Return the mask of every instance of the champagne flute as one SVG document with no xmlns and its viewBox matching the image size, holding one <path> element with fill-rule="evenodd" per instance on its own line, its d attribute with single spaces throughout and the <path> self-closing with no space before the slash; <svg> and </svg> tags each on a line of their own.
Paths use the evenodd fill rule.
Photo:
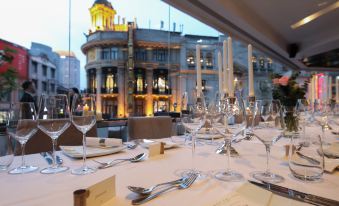
<svg viewBox="0 0 339 206">
<path fill-rule="evenodd" d="M 226 170 L 221 171 L 216 174 L 215 177 L 220 180 L 225 181 L 240 181 L 243 179 L 243 175 L 231 169 L 230 162 L 232 141 L 239 135 L 243 132 L 245 132 L 246 126 L 246 120 L 245 122 L 246 117 L 244 105 L 242 98 L 228 97 L 223 100 L 223 104 L 222 111 L 224 119 L 223 124 L 223 128 L 217 127 L 216 126 L 216 130 L 223 136 L 227 152 L 227 166 Z M 234 118 L 234 122 L 229 127 L 229 119 Z"/>
<path fill-rule="evenodd" d="M 195 164 L 195 156 L 196 140 L 196 136 L 199 130 L 202 128 L 206 121 L 206 109 L 204 97 L 203 93 L 198 93 L 195 99 L 194 100 L 194 104 L 190 106 L 189 114 L 183 117 L 182 119 L 182 123 L 187 131 L 189 132 L 192 140 L 192 169 L 183 172 L 181 176 L 187 176 L 192 173 L 193 173 L 197 174 L 199 179 L 203 179 L 207 176 L 202 172 L 196 169 Z"/>
<path fill-rule="evenodd" d="M 301 123 L 302 127 L 302 138 L 304 143 L 303 146 L 309 146 L 310 142 L 310 137 L 308 136 L 306 136 L 306 124 L 309 118 L 309 104 L 308 100 L 304 99 L 299 99 L 297 100 L 296 109 L 297 114 L 298 112 L 299 119 L 299 123 Z"/>
<path fill-rule="evenodd" d="M 38 125 L 39 129 L 49 136 L 52 140 L 53 149 L 52 158 L 53 162 L 51 166 L 39 171 L 43 174 L 53 174 L 63 172 L 69 169 L 68 167 L 60 165 L 56 163 L 56 152 L 57 140 L 62 133 L 70 126 L 70 114 L 68 100 L 66 95 L 62 95 L 48 96 L 43 95 L 40 99 L 40 106 L 38 116 Z"/>
<path fill-rule="evenodd" d="M 7 130 L 9 135 L 14 138 L 20 143 L 21 147 L 22 157 L 22 161 L 21 166 L 16 168 L 9 171 L 10 174 L 20 174 L 29 173 L 38 170 L 38 167 L 29 165 L 26 165 L 25 160 L 25 146 L 27 142 L 37 131 L 36 110 L 33 102 L 22 102 L 20 103 L 16 103 L 12 104 L 9 113 L 7 125 Z"/>
<path fill-rule="evenodd" d="M 254 135 L 255 136 L 265 145 L 266 153 L 266 171 L 260 171 L 251 173 L 251 176 L 256 179 L 260 181 L 263 181 L 273 183 L 278 183 L 283 181 L 284 179 L 282 176 L 275 174 L 270 171 L 270 154 L 271 146 L 281 138 L 281 131 L 275 128 L 262 128 L 258 129 L 254 129 Z"/>
<path fill-rule="evenodd" d="M 96 169 L 91 167 L 87 166 L 86 161 L 86 133 L 95 125 L 96 121 L 96 114 L 95 116 L 96 108 L 94 98 L 94 96 L 89 96 L 84 98 L 82 102 L 81 97 L 82 96 L 76 95 L 75 95 L 73 100 L 72 111 L 72 122 L 77 129 L 83 134 L 83 163 L 82 167 L 72 170 L 72 174 L 79 175 L 83 175 L 93 173 L 97 170 Z"/>
</svg>

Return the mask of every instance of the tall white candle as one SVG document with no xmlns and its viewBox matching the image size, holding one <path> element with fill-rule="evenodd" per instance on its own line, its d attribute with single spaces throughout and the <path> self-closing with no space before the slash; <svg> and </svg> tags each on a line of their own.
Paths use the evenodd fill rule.
<svg viewBox="0 0 339 206">
<path fill-rule="evenodd" d="M 319 99 L 318 92 L 318 75 L 315 75 L 315 79 L 314 82 L 315 80 L 314 89 L 314 93 L 315 99 Z"/>
<path fill-rule="evenodd" d="M 222 94 L 223 90 L 223 78 L 222 63 L 222 58 L 220 50 L 218 53 L 218 69 L 219 85 L 219 94 Z"/>
<path fill-rule="evenodd" d="M 314 104 L 315 96 L 315 76 L 313 75 L 311 79 L 311 104 Z"/>
<path fill-rule="evenodd" d="M 323 75 L 322 78 L 322 86 L 321 84 L 322 88 L 322 92 L 321 96 L 322 100 L 328 101 L 326 100 L 328 100 L 327 97 L 328 95 L 327 94 L 328 90 L 327 87 L 328 89 L 327 84 L 327 75 Z"/>
<path fill-rule="evenodd" d="M 223 42 L 223 87 L 225 94 L 228 94 L 229 92 L 229 86 L 228 71 L 227 54 L 227 42 L 225 39 Z"/>
<path fill-rule="evenodd" d="M 201 70 L 200 53 L 200 45 L 196 45 L 196 64 L 197 80 L 197 97 L 200 97 L 200 95 L 202 92 L 202 83 Z"/>
<path fill-rule="evenodd" d="M 331 101 L 332 97 L 332 77 L 330 76 L 328 76 L 328 100 Z"/>
<path fill-rule="evenodd" d="M 229 74 L 229 95 L 230 97 L 234 97 L 234 82 L 233 65 L 233 59 L 232 42 L 232 38 L 230 37 L 227 38 L 228 54 L 228 58 Z"/>
<path fill-rule="evenodd" d="M 250 43 L 248 46 L 248 74 L 249 92 L 249 96 L 255 96 L 254 89 L 254 76 L 253 71 L 252 54 L 252 46 Z"/>
<path fill-rule="evenodd" d="M 339 103 L 339 76 L 336 76 L 336 103 Z"/>
</svg>

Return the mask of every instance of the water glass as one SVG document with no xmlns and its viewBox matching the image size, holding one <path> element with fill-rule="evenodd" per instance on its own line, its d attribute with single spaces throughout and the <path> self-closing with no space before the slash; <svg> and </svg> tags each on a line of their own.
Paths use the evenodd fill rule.
<svg viewBox="0 0 339 206">
<path fill-rule="evenodd" d="M 299 179 L 306 181 L 317 181 L 321 179 L 324 172 L 324 161 L 323 148 L 322 139 L 320 135 L 318 135 L 310 140 L 310 144 L 304 147 L 304 141 L 302 138 L 298 138 L 292 135 L 290 140 L 289 153 L 289 168 L 293 176 Z"/>
<path fill-rule="evenodd" d="M 13 148 L 14 150 L 14 141 L 11 141 L 10 135 L 4 133 L 0 133 L 0 172 L 2 171 L 6 171 L 9 167 L 13 161 L 14 155 Z"/>
</svg>

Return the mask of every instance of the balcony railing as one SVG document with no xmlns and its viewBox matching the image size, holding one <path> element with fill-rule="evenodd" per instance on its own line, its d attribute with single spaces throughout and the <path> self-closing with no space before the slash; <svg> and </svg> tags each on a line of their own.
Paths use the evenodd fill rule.
<svg viewBox="0 0 339 206">
<path fill-rule="evenodd" d="M 104 94 L 115 94 L 119 92 L 118 89 L 118 87 L 115 87 L 111 89 L 103 88 L 101 88 L 101 93 Z"/>
<path fill-rule="evenodd" d="M 164 91 L 162 90 L 157 89 L 153 89 L 152 93 L 153 91 L 153 94 L 160 95 L 170 95 L 171 93 L 171 89 L 165 89 Z"/>
</svg>

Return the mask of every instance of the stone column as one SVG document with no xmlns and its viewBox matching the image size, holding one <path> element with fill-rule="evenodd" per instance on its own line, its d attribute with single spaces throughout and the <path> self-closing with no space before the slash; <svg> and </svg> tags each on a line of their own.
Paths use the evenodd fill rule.
<svg viewBox="0 0 339 206">
<path fill-rule="evenodd" d="M 172 93 L 171 100 L 171 111 L 176 111 L 175 112 L 179 111 L 178 108 L 179 103 L 178 100 L 179 100 L 177 91 L 178 87 L 178 76 L 176 74 L 172 74 L 171 76 L 170 74 L 171 84 L 171 89 Z M 175 110 L 174 103 L 178 104 L 177 105 L 176 110 Z"/>
<path fill-rule="evenodd" d="M 118 78 L 117 76 L 118 94 L 118 98 L 117 96 L 118 104 L 118 112 L 117 116 L 120 118 L 125 117 L 125 89 L 124 80 L 125 82 L 124 68 L 118 68 L 117 72 Z"/>
<path fill-rule="evenodd" d="M 102 112 L 102 105 L 101 94 L 102 78 L 102 68 L 97 68 L 96 71 L 96 110 L 97 114 L 103 113 Z"/>
<path fill-rule="evenodd" d="M 153 69 L 148 69 L 150 68 L 146 69 L 146 77 L 147 89 L 146 102 L 145 113 L 148 117 L 149 116 L 153 115 L 154 111 L 153 110 L 153 95 L 152 97 L 153 91 L 152 92 L 153 84 Z"/>
</svg>

